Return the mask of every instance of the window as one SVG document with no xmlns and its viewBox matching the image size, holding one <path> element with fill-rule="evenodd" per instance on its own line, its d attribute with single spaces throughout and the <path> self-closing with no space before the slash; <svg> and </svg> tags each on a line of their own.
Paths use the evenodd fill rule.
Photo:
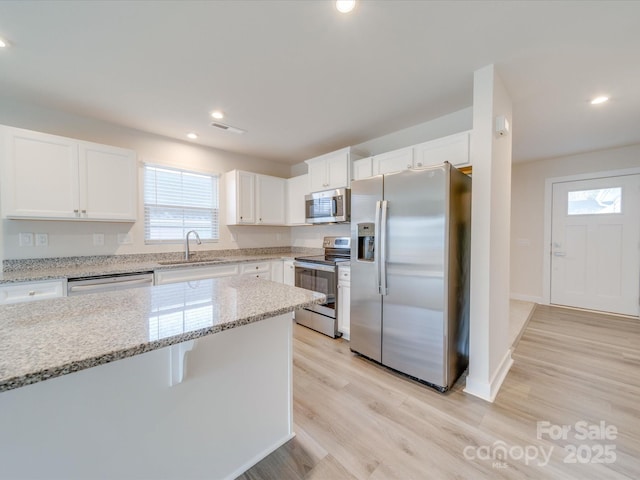
<svg viewBox="0 0 640 480">
<path fill-rule="evenodd" d="M 621 213 L 622 187 L 615 187 L 613 188 L 573 191 L 568 192 L 568 215 L 604 214 Z"/>
<path fill-rule="evenodd" d="M 187 232 L 194 229 L 199 235 L 202 241 L 217 241 L 219 237 L 219 217 L 218 176 L 210 175 L 167 167 L 145 164 L 144 169 L 145 243 L 174 243 L 183 241 Z"/>
</svg>

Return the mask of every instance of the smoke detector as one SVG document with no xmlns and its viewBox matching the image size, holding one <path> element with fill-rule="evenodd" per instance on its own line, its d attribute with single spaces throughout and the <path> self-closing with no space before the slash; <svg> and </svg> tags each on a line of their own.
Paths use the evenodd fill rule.
<svg viewBox="0 0 640 480">
<path fill-rule="evenodd" d="M 221 122 L 213 122 L 211 125 L 216 128 L 223 130 L 230 133 L 241 134 L 247 133 L 245 132 L 247 131 Z"/>
</svg>

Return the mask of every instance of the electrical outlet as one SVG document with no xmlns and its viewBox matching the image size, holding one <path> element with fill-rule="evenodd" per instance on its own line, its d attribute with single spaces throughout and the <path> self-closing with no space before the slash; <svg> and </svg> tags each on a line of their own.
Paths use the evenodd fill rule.
<svg viewBox="0 0 640 480">
<path fill-rule="evenodd" d="M 47 247 L 48 245 L 48 234 L 44 233 L 39 233 L 35 234 L 35 246 L 38 247 Z"/>
<path fill-rule="evenodd" d="M 133 242 L 131 233 L 126 233 L 124 234 L 118 234 L 117 237 L 118 244 L 122 245 L 127 244 L 132 244 Z"/>
<path fill-rule="evenodd" d="M 22 247 L 33 247 L 34 245 L 34 238 L 33 233 L 19 233 L 19 246 Z"/>
<path fill-rule="evenodd" d="M 93 245 L 96 246 L 104 246 L 105 239 L 103 233 L 94 233 L 93 236 Z"/>
</svg>

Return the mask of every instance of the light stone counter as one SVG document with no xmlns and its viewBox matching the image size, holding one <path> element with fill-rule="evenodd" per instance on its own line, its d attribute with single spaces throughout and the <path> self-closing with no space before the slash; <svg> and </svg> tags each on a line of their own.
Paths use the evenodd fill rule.
<svg viewBox="0 0 640 480">
<path fill-rule="evenodd" d="M 291 258 L 302 254 L 285 251 L 274 253 L 268 251 L 261 253 L 219 255 L 218 252 L 196 252 L 189 263 L 183 263 L 180 254 L 167 254 L 91 257 L 56 258 L 40 260 L 5 261 L 5 271 L 0 272 L 0 285 L 12 283 L 58 279 L 78 278 L 127 273 L 138 273 L 149 272 L 207 265 L 221 265 L 235 263 L 267 261 Z M 164 263 L 172 261 L 178 262 L 168 265 Z"/>
<path fill-rule="evenodd" d="M 0 306 L 0 392 L 16 388 L 139 354 L 283 314 L 305 306 L 324 301 L 324 295 L 306 290 L 263 280 L 232 277 L 92 294 L 28 303 Z"/>
</svg>

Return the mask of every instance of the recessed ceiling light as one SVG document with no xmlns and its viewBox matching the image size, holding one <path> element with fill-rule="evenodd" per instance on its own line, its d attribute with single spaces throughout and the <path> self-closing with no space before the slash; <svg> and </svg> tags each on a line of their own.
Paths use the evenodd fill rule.
<svg viewBox="0 0 640 480">
<path fill-rule="evenodd" d="M 605 96 L 600 96 L 593 99 L 592 99 L 590 103 L 593 105 L 604 103 L 608 101 L 609 99 L 609 97 Z"/>
<path fill-rule="evenodd" d="M 194 140 L 198 138 L 198 135 L 195 133 L 191 132 L 187 134 L 187 137 L 190 139 Z"/>
<path fill-rule="evenodd" d="M 211 116 L 216 119 L 223 119 L 224 117 L 224 113 L 221 111 L 217 110 L 217 111 L 212 112 Z"/>
<path fill-rule="evenodd" d="M 0 38 L 0 48 L 4 48 L 8 46 L 7 40 L 6 42 L 4 39 Z"/>
<path fill-rule="evenodd" d="M 339 12 L 344 13 L 348 13 L 352 11 L 355 7 L 356 1 L 354 0 L 336 0 L 336 8 Z"/>
</svg>

